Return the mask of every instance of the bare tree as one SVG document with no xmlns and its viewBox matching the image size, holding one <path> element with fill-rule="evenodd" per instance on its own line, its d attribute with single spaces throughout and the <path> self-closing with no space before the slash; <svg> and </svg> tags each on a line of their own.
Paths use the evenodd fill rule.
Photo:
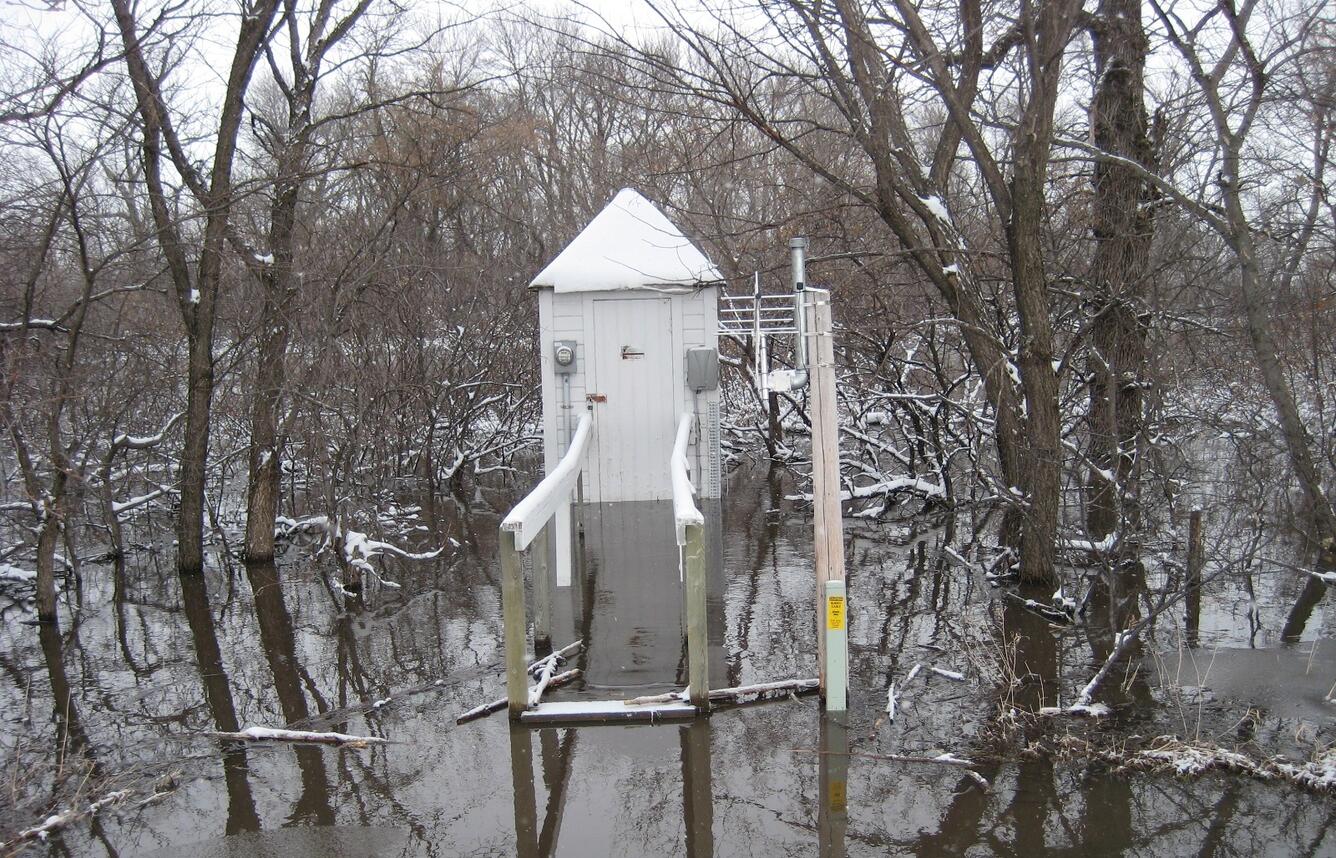
<svg viewBox="0 0 1336 858">
<path fill-rule="evenodd" d="M 90 335 L 90 314 L 98 303 L 122 291 L 99 282 L 121 254 L 103 220 L 94 188 L 98 162 L 117 130 L 112 126 L 99 129 L 82 145 L 76 144 L 60 116 L 46 115 L 27 125 L 31 147 L 47 161 L 49 181 L 35 188 L 41 220 L 37 223 L 21 284 L 20 319 L 0 325 L 0 354 L 6 359 L 0 407 L 36 524 L 36 582 L 38 620 L 57 621 L 56 554 L 62 537 L 71 545 L 67 519 L 76 508 L 79 490 L 101 429 L 105 429 L 109 413 L 97 407 L 103 401 L 99 391 L 86 388 L 115 389 L 108 379 L 96 371 L 85 344 Z"/>
<path fill-rule="evenodd" d="M 264 56 L 280 92 L 285 114 L 271 123 L 254 113 L 263 145 L 274 160 L 272 195 L 269 208 L 268 253 L 248 255 L 247 264 L 257 268 L 263 296 L 257 327 L 258 348 L 256 381 L 252 404 L 245 554 L 250 560 L 271 560 L 274 555 L 274 525 L 278 507 L 280 468 L 284 445 L 279 416 L 286 375 L 286 357 L 291 331 L 290 313 L 298 291 L 299 274 L 296 263 L 298 212 L 302 192 L 311 176 L 309 151 L 319 126 L 312 114 L 327 57 L 353 29 L 372 1 L 360 1 L 340 17 L 335 16 L 336 0 L 323 0 L 311 11 L 300 10 L 295 0 L 283 0 L 279 23 L 287 41 L 287 69 L 281 68 L 272 44 L 264 45 Z"/>
<path fill-rule="evenodd" d="M 1253 0 L 1240 7 L 1230 0 L 1222 0 L 1204 11 L 1189 26 L 1172 4 L 1151 3 L 1170 44 L 1184 61 L 1210 125 L 1214 184 L 1191 193 L 1160 182 L 1157 187 L 1220 235 L 1232 253 L 1238 269 L 1237 296 L 1243 310 L 1247 338 L 1266 391 L 1274 407 L 1284 445 L 1314 524 L 1314 541 L 1329 552 L 1336 548 L 1336 515 L 1326 491 L 1312 439 L 1277 342 L 1271 308 L 1274 296 L 1290 293 L 1321 223 L 1329 223 L 1333 207 L 1326 180 L 1335 130 L 1331 118 L 1334 87 L 1331 50 L 1320 24 L 1321 7 L 1280 9 L 1278 20 L 1256 20 L 1261 7 Z M 1293 134 L 1296 128 L 1264 128 L 1269 108 L 1297 97 L 1306 102 L 1308 163 L 1294 170 L 1302 193 L 1282 195 L 1278 212 L 1266 213 L 1266 198 L 1273 185 L 1266 179 L 1272 165 L 1259 159 L 1257 135 Z M 1277 83 L 1287 78 L 1306 81 L 1305 87 L 1278 91 Z M 1329 70 L 1314 76 L 1305 75 L 1302 68 L 1312 65 Z M 1097 151 L 1096 157 L 1113 161 L 1115 153 Z M 1263 221 L 1276 221 L 1268 231 Z"/>
<path fill-rule="evenodd" d="M 993 437 L 1003 485 L 1002 498 L 1011 505 L 1003 542 L 1018 549 L 1021 579 L 1046 586 L 1052 583 L 1062 460 L 1054 336 L 1042 248 L 1047 172 L 1062 61 L 1081 6 L 1071 0 L 1020 4 L 994 44 L 984 47 L 983 7 L 973 0 L 924 20 L 925 8 L 910 2 L 812 4 L 794 0 L 767 8 L 776 37 L 770 42 L 722 19 L 716 37 L 666 9 L 660 13 L 693 58 L 692 64 L 649 60 L 665 81 L 722 106 L 760 130 L 823 179 L 875 211 L 954 316 L 994 414 Z M 997 216 L 1011 290 L 1010 300 L 999 306 L 986 287 L 986 238 L 952 217 L 947 203 L 954 190 L 982 188 Z M 984 71 L 997 72 L 1015 94 L 1017 121 L 996 117 L 1001 136 L 981 120 L 976 98 Z M 854 143 L 861 158 L 846 161 L 829 158 L 834 137 Z M 947 114 L 928 117 L 922 104 L 929 95 Z M 940 44 L 934 33 L 946 32 L 951 44 Z M 958 158 L 962 143 L 969 161 Z"/>
<path fill-rule="evenodd" d="M 233 169 L 251 75 L 270 35 L 279 0 L 249 0 L 243 4 L 214 129 L 209 132 L 212 150 L 207 172 L 191 157 L 194 149 L 177 128 L 182 114 L 167 101 L 165 80 L 176 64 L 174 36 L 178 34 L 174 7 L 164 7 L 141 29 L 142 9 L 133 9 L 127 0 L 111 0 L 124 52 L 126 70 L 133 86 L 140 125 L 140 150 L 157 241 L 165 260 L 186 335 L 188 349 L 186 413 L 181 468 L 181 498 L 177 525 L 178 567 L 183 574 L 203 571 L 204 501 L 215 365 L 214 334 L 233 204 Z M 169 165 L 180 177 L 204 221 L 196 246 L 178 215 L 163 172 Z M 151 46 L 160 53 L 157 69 L 150 62 Z"/>
<path fill-rule="evenodd" d="M 1090 110 L 1091 137 L 1097 147 L 1141 166 L 1138 170 L 1119 161 L 1098 161 L 1094 164 L 1092 226 L 1095 243 L 1088 289 L 1092 315 L 1087 370 L 1090 381 L 1090 457 L 1087 526 L 1094 541 L 1106 538 L 1124 526 L 1134 530 L 1138 519 L 1136 507 L 1138 451 L 1143 421 L 1148 311 L 1145 299 L 1152 237 L 1154 190 L 1141 174 L 1155 169 L 1144 100 L 1144 70 L 1149 47 L 1138 0 L 1103 0 L 1087 25 L 1094 45 L 1096 88 Z"/>
</svg>

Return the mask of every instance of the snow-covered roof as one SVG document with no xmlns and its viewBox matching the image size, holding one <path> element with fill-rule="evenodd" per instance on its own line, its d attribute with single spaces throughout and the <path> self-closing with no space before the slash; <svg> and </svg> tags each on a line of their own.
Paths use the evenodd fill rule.
<svg viewBox="0 0 1336 858">
<path fill-rule="evenodd" d="M 603 211 L 598 214 L 572 242 L 533 279 L 530 287 L 551 287 L 558 293 L 692 286 L 721 282 L 723 278 L 719 271 L 656 206 L 635 190 L 627 188 L 620 191 Z"/>
</svg>

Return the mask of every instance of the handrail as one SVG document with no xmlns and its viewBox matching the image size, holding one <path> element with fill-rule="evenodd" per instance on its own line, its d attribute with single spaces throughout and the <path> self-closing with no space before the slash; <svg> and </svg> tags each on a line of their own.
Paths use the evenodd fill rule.
<svg viewBox="0 0 1336 858">
<path fill-rule="evenodd" d="M 679 572 L 683 585 L 687 626 L 688 674 L 688 700 L 701 711 L 709 711 L 707 585 L 707 567 L 704 543 L 704 519 L 693 498 L 693 489 L 688 473 L 687 449 L 694 415 L 688 411 L 680 418 L 669 464 L 672 488 L 676 537 L 679 548 Z"/>
<path fill-rule="evenodd" d="M 592 430 L 593 419 L 591 412 L 582 413 L 568 449 L 559 462 L 545 478 L 522 500 L 514 507 L 502 522 L 500 529 L 515 532 L 515 550 L 523 551 L 539 534 L 560 506 L 568 501 L 583 468 L 583 459 Z"/>
<path fill-rule="evenodd" d="M 686 543 L 686 527 L 690 525 L 704 525 L 704 519 L 693 499 L 694 490 L 688 474 L 688 461 L 686 455 L 693 415 L 685 412 L 680 419 L 673 449 L 670 460 L 670 469 L 677 544 L 683 547 Z"/>
</svg>

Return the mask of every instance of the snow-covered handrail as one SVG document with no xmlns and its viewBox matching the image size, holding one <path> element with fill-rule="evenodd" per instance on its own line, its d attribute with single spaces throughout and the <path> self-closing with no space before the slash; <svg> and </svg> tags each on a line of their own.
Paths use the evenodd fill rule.
<svg viewBox="0 0 1336 858">
<path fill-rule="evenodd" d="M 515 549 L 524 551 L 538 535 L 560 506 L 568 501 L 583 468 L 585 453 L 592 430 L 593 419 L 591 413 L 587 411 L 582 414 L 568 449 L 556 467 L 518 504 L 509 513 L 501 524 L 501 529 L 515 533 Z"/>
<path fill-rule="evenodd" d="M 694 490 L 688 474 L 688 462 L 686 453 L 692 422 L 692 414 L 684 413 L 680 419 L 670 462 L 670 468 L 677 543 L 680 547 L 686 544 L 685 528 L 689 525 L 703 525 L 704 519 L 693 499 Z"/>
</svg>

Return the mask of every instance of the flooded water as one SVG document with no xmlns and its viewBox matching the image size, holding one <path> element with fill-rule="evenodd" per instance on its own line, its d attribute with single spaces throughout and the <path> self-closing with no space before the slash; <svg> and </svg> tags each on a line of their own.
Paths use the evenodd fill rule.
<svg viewBox="0 0 1336 858">
<path fill-rule="evenodd" d="M 276 566 L 231 564 L 200 579 L 178 579 L 168 551 L 133 556 L 119 588 L 107 568 L 86 566 L 82 603 L 57 630 L 20 625 L 14 608 L 0 630 L 7 837 L 51 811 L 52 783 L 83 783 L 82 803 L 123 788 L 131 797 L 53 833 L 36 853 L 120 856 L 395 856 L 1336 855 L 1336 800 L 1294 787 L 1223 774 L 1186 779 L 1033 750 L 1042 733 L 1116 742 L 1165 733 L 1295 755 L 1331 740 L 1336 651 L 1333 612 L 1320 594 L 1305 609 L 1303 576 L 1273 572 L 1213 583 L 1201 602 L 1195 648 L 1184 645 L 1179 616 L 1156 630 L 1140 671 L 1120 678 L 1100 697 L 1116 707 L 1109 719 L 1042 725 L 1004 717 L 1012 709 L 1065 703 L 1109 650 L 1097 629 L 1053 629 L 1012 604 L 940 549 L 960 546 L 977 523 L 945 519 L 851 524 L 849 538 L 851 697 L 848 717 L 824 715 L 815 696 L 723 709 L 689 723 L 547 728 L 513 727 L 502 713 L 457 727 L 456 714 L 502 695 L 500 581 L 495 555 L 496 515 L 451 516 L 399 511 L 403 531 L 460 544 L 437 560 L 386 562 L 385 572 L 400 587 L 369 587 L 356 610 L 341 611 L 306 553 L 296 548 Z M 553 643 L 589 642 L 573 662 L 585 675 L 552 699 L 625 697 L 680 688 L 687 669 L 672 515 L 664 504 L 621 504 L 585 509 L 585 537 L 574 586 L 555 591 Z M 723 507 L 707 508 L 712 687 L 814 676 L 816 671 L 810 518 L 784 498 L 795 490 L 782 476 L 744 470 L 732 477 Z M 389 740 L 366 748 L 226 743 L 207 735 L 255 725 L 338 731 Z M 987 787 L 958 766 L 885 757 L 931 758 L 945 753 L 973 760 Z M 895 721 L 885 718 L 887 685 L 902 684 Z M 1003 630 L 1023 635 L 1013 651 Z M 960 682 L 930 669 L 964 674 Z"/>
</svg>

